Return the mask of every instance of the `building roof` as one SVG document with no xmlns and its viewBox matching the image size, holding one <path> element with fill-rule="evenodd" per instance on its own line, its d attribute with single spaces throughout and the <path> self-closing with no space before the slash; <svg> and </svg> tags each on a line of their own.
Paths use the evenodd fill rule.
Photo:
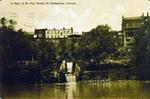
<svg viewBox="0 0 150 99">
<path fill-rule="evenodd" d="M 42 29 L 35 29 L 35 31 L 38 30 L 38 31 L 49 30 L 72 30 L 74 28 L 70 27 L 72 28 L 64 28 L 64 27 L 61 29 L 54 28 L 52 29 L 46 29 L 48 28 Z"/>
<path fill-rule="evenodd" d="M 34 30 L 37 31 L 43 31 L 44 30 L 44 31 L 49 29 L 36 29 Z"/>
<path fill-rule="evenodd" d="M 73 34 L 68 36 L 70 38 L 75 38 L 82 37 L 82 35 L 77 34 Z"/>
<path fill-rule="evenodd" d="M 144 17 L 140 16 L 136 16 L 138 17 L 123 17 L 123 20 L 143 20 Z"/>
</svg>

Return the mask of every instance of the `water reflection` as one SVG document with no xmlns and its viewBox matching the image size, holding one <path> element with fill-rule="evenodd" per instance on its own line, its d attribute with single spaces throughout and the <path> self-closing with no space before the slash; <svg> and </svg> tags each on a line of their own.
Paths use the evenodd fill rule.
<svg viewBox="0 0 150 99">
<path fill-rule="evenodd" d="M 91 83 L 87 82 L 77 83 L 76 82 L 62 83 L 53 84 L 37 86 L 13 86 L 1 87 L 2 90 L 0 94 L 3 98 L 4 99 L 117 99 L 150 99 L 150 82 L 131 81 L 114 81 L 116 82 L 98 83 Z"/>
<path fill-rule="evenodd" d="M 74 98 L 76 95 L 76 82 L 71 82 L 67 83 L 67 94 L 66 99 L 74 99 Z"/>
</svg>

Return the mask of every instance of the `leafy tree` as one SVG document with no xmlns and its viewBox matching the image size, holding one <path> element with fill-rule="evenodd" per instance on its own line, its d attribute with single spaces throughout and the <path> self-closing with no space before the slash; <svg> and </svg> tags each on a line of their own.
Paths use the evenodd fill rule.
<svg viewBox="0 0 150 99">
<path fill-rule="evenodd" d="M 0 46 L 4 49 L 6 49 L 3 51 L 7 51 L 5 53 L 5 55 L 8 61 L 15 61 L 26 60 L 30 60 L 32 56 L 31 57 L 32 53 L 32 49 L 33 51 L 31 44 L 30 46 L 30 41 L 28 36 L 23 32 L 21 31 L 17 31 L 17 32 L 10 29 L 4 28 L 5 29 L 1 29 L 0 34 L 1 38 L 0 36 Z"/>
<path fill-rule="evenodd" d="M 55 50 L 53 46 L 54 46 L 52 42 L 45 40 L 37 40 L 35 43 L 36 55 L 36 59 L 39 60 L 49 60 L 53 58 L 55 58 L 55 53 L 54 52 Z"/>
<path fill-rule="evenodd" d="M 2 17 L 0 21 L 1 27 L 6 27 L 7 21 L 7 20 L 4 16 L 3 19 Z"/>
<path fill-rule="evenodd" d="M 55 42 L 56 46 L 56 49 L 57 57 L 60 61 L 68 59 L 70 55 L 69 54 L 69 47 L 70 47 L 66 39 L 60 39 L 56 44 Z"/>
<path fill-rule="evenodd" d="M 136 66 L 136 70 L 137 76 L 140 78 L 138 79 L 146 80 L 148 79 L 149 81 L 150 77 L 150 60 L 149 62 L 150 58 L 150 20 L 149 20 L 145 22 L 145 24 L 139 32 L 139 33 L 136 34 L 136 44 L 135 49 L 135 53 L 134 57 L 135 56 L 134 60 L 135 64 L 134 65 Z"/>
<path fill-rule="evenodd" d="M 12 20 L 8 20 L 5 18 L 1 18 L 0 20 L 1 24 L 0 31 L 0 52 L 1 62 L 0 62 L 2 67 L 1 68 L 3 72 L 2 73 L 3 77 L 3 81 L 5 81 L 8 77 L 9 76 L 8 73 L 13 72 L 17 72 L 10 69 L 11 68 L 17 68 L 17 65 L 14 65 L 16 61 L 29 60 L 33 59 L 32 58 L 32 55 L 33 49 L 31 44 L 30 43 L 31 41 L 29 37 L 25 32 L 21 31 L 22 30 L 17 31 L 13 28 L 16 26 L 14 26 L 16 22 Z"/>
<path fill-rule="evenodd" d="M 82 59 L 89 63 L 100 64 L 100 62 L 104 60 L 105 59 L 107 58 L 105 57 L 110 57 L 112 53 L 113 54 L 116 50 L 115 45 L 115 39 L 111 33 L 110 32 L 111 28 L 107 25 L 100 25 L 98 26 L 90 31 L 90 32 L 84 34 L 80 44 L 80 49 L 82 52 L 81 51 L 82 57 Z"/>
</svg>

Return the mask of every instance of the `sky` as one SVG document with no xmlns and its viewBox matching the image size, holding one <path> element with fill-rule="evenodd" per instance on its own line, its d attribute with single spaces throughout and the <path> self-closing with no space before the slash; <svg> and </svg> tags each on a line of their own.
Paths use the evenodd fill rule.
<svg viewBox="0 0 150 99">
<path fill-rule="evenodd" d="M 98 25 L 105 24 L 109 24 L 107 25 L 111 26 L 112 30 L 121 30 L 121 28 L 122 16 L 126 17 L 141 16 L 143 12 L 146 15 L 147 12 L 150 12 L 150 1 L 148 0 L 0 0 L 0 18 L 5 17 L 9 19 L 13 19 L 17 21 L 17 23 L 18 23 L 16 27 L 17 29 L 21 28 L 25 30 L 30 32 L 35 30 L 33 29 L 46 28 L 50 29 L 55 28 L 61 28 L 66 27 L 64 28 L 69 28 L 73 27 L 75 32 L 79 32 L 88 31 L 94 28 Z M 64 5 L 60 4 L 55 5 L 51 4 L 51 2 L 62 3 L 64 3 Z M 48 2 L 50 4 L 40 5 L 36 3 L 44 3 Z M 73 3 L 75 4 L 66 4 L 66 2 Z M 23 4 L 25 2 L 29 3 L 27 5 Z M 15 3 L 19 3 L 20 4 L 15 4 Z"/>
</svg>

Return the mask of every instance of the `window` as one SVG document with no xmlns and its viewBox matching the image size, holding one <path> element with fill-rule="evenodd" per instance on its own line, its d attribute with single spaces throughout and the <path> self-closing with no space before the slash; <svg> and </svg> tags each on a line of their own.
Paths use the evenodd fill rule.
<svg viewBox="0 0 150 99">
<path fill-rule="evenodd" d="M 137 26 L 140 26 L 140 23 L 138 21 Z"/>
<path fill-rule="evenodd" d="M 132 23 L 132 26 L 135 27 L 136 25 L 136 23 Z"/>
<path fill-rule="evenodd" d="M 126 39 L 127 42 L 130 42 L 130 39 Z"/>
<path fill-rule="evenodd" d="M 122 36 L 119 36 L 119 39 L 122 39 Z"/>
<path fill-rule="evenodd" d="M 42 37 L 42 34 L 39 34 L 38 37 Z"/>
<path fill-rule="evenodd" d="M 134 35 L 134 33 L 132 32 L 128 32 L 127 35 L 129 37 L 133 37 Z"/>
<path fill-rule="evenodd" d="M 145 19 L 146 23 L 148 20 L 149 19 Z"/>
<path fill-rule="evenodd" d="M 129 24 L 127 22 L 126 27 L 129 27 Z"/>
</svg>

